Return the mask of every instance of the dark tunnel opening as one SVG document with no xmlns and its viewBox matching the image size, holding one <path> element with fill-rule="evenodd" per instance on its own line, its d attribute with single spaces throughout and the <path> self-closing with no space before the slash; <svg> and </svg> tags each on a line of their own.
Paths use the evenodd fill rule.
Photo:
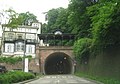
<svg viewBox="0 0 120 84">
<path fill-rule="evenodd" d="M 57 52 L 59 53 L 54 53 L 47 57 L 45 63 L 44 70 L 45 68 L 45 74 L 49 75 L 56 74 L 72 74 L 73 69 L 73 65 L 72 60 L 69 56 L 64 53 L 61 53 Z"/>
</svg>

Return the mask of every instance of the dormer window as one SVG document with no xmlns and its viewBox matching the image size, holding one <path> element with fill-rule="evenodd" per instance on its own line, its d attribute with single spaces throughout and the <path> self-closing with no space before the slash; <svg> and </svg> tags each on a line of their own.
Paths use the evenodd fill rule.
<svg viewBox="0 0 120 84">
<path fill-rule="evenodd" d="M 32 23 L 32 27 L 39 27 L 39 23 Z"/>
</svg>

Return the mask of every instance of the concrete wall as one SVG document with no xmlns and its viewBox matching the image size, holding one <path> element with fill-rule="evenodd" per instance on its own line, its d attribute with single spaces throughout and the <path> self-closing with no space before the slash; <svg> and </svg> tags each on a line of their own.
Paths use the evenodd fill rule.
<svg viewBox="0 0 120 84">
<path fill-rule="evenodd" d="M 106 77 L 120 79 L 120 48 L 118 48 L 114 47 L 114 48 L 103 51 L 101 51 L 98 55 L 94 56 L 96 55 L 91 55 L 89 58 L 89 62 L 87 64 L 83 63 L 84 64 L 78 64 L 77 66 L 77 70 L 84 72 L 88 74 L 99 76 L 104 77 Z"/>
</svg>

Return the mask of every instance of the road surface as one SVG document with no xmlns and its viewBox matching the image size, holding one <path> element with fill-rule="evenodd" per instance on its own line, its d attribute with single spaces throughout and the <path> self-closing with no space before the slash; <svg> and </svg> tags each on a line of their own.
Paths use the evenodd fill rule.
<svg viewBox="0 0 120 84">
<path fill-rule="evenodd" d="M 83 78 L 78 77 L 73 75 L 46 75 L 48 76 L 44 76 L 38 79 L 31 82 L 25 84 L 98 84 L 93 82 L 92 82 Z"/>
</svg>

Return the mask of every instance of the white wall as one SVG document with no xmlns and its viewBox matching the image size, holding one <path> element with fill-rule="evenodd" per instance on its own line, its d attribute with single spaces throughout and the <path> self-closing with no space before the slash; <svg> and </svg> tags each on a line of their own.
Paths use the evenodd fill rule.
<svg viewBox="0 0 120 84">
<path fill-rule="evenodd" d="M 37 28 L 35 28 L 25 27 L 27 28 L 23 27 L 24 28 L 21 27 L 13 30 L 16 32 L 23 32 L 36 33 L 37 32 Z M 7 29 L 6 29 L 6 30 L 10 31 Z"/>
<path fill-rule="evenodd" d="M 36 39 L 36 35 L 34 34 L 26 34 L 26 39 Z"/>
<path fill-rule="evenodd" d="M 31 28 L 33 29 L 28 28 L 27 27 L 26 32 L 34 33 L 38 32 L 37 31 L 36 27 L 35 29 Z"/>
</svg>

